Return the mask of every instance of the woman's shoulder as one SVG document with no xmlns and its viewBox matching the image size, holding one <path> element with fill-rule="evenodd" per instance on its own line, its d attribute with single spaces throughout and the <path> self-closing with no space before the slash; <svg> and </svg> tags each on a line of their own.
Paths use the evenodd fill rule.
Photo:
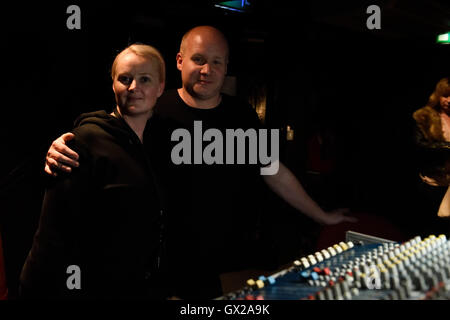
<svg viewBox="0 0 450 320">
<path fill-rule="evenodd" d="M 73 140 L 75 144 L 86 147 L 94 147 L 104 145 L 108 141 L 115 140 L 114 137 L 124 136 L 124 131 L 126 131 L 121 125 L 120 121 L 116 118 L 102 110 L 101 112 L 94 112 L 81 115 L 75 122 L 75 127 L 72 131 L 76 137 Z"/>
<path fill-rule="evenodd" d="M 106 131 L 99 125 L 95 123 L 86 123 L 74 128 L 71 132 L 75 134 L 75 138 L 74 140 L 81 143 L 86 143 L 93 140 L 97 140 L 107 135 Z"/>
<path fill-rule="evenodd" d="M 417 126 L 427 140 L 433 140 L 440 141 L 444 140 L 443 135 L 442 129 L 441 118 L 439 112 L 431 107 L 427 106 L 414 112 L 413 117 L 416 122 Z"/>
<path fill-rule="evenodd" d="M 417 122 L 421 122 L 432 118 L 436 118 L 439 117 L 439 113 L 433 108 L 429 106 L 425 106 L 417 110 L 413 113 L 413 117 Z"/>
</svg>

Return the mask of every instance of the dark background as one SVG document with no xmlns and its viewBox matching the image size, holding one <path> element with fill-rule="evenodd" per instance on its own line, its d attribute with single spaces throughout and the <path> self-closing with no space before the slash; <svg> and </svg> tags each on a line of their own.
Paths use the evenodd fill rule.
<svg viewBox="0 0 450 320">
<path fill-rule="evenodd" d="M 13 294 L 18 273 L 32 241 L 41 205 L 45 153 L 52 140 L 71 129 L 73 120 L 79 113 L 101 109 L 111 110 L 114 104 L 109 73 L 114 56 L 130 43 L 138 41 L 150 44 L 160 49 L 167 63 L 167 88 L 177 88 L 181 82 L 175 59 L 181 37 L 190 27 L 209 23 L 222 30 L 229 39 L 231 50 L 229 74 L 237 78 L 237 95 L 245 99 L 262 88 L 267 92 L 266 125 L 284 130 L 288 124 L 295 130 L 294 141 L 283 141 L 281 159 L 301 180 L 305 187 L 324 208 L 349 207 L 360 219 L 359 228 L 371 234 L 403 241 L 416 234 L 431 231 L 436 224 L 435 212 L 419 192 L 412 142 L 412 112 L 425 105 L 438 80 L 449 75 L 450 45 L 435 44 L 437 35 L 450 30 L 450 7 L 446 1 L 355 1 L 251 1 L 247 11 L 242 13 L 228 11 L 214 7 L 218 1 L 147 1 L 116 2 L 63 1 L 59 3 L 16 2 L 1 11 L 2 90 L 1 95 L 2 114 L 0 132 L 2 151 L 0 171 L 0 226 L 10 290 Z M 269 224 L 268 246 L 276 252 L 275 264 L 286 262 L 300 252 L 313 251 L 316 243 L 328 231 L 300 215 L 269 193 L 263 197 L 267 203 L 261 219 L 264 231 Z M 333 149 L 334 170 L 326 182 L 318 182 L 308 174 L 308 140 L 317 128 L 328 128 L 336 139 Z M 375 3 L 381 7 L 381 30 L 368 30 L 366 7 Z M 81 30 L 68 30 L 66 8 L 73 3 L 81 7 Z"/>
</svg>

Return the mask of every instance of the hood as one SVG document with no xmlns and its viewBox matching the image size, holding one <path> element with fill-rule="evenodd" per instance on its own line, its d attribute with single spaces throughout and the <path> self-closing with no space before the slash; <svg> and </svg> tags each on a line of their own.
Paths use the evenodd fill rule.
<svg viewBox="0 0 450 320">
<path fill-rule="evenodd" d="M 114 110 L 116 117 L 115 117 L 103 110 L 99 111 L 91 112 L 82 114 L 74 121 L 74 128 L 80 127 L 87 124 L 94 124 L 98 126 L 115 137 L 119 139 L 124 139 L 129 140 L 131 139 L 139 141 L 138 137 L 116 110 Z"/>
</svg>

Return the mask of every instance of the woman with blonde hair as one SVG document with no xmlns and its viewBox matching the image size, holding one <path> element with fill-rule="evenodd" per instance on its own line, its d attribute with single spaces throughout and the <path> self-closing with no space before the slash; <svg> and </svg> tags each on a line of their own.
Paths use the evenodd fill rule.
<svg viewBox="0 0 450 320">
<path fill-rule="evenodd" d="M 72 174 L 60 174 L 46 190 L 38 229 L 21 274 L 20 285 L 20 298 L 84 299 L 89 298 L 159 298 L 160 292 L 154 288 L 155 277 L 158 273 L 161 250 L 161 215 L 163 206 L 159 184 L 155 178 L 155 172 L 147 155 L 148 141 L 144 141 L 144 132 L 153 113 L 153 108 L 164 89 L 165 73 L 164 60 L 156 49 L 148 45 L 133 44 L 117 55 L 112 68 L 112 85 L 116 102 L 113 112 L 99 111 L 83 114 L 76 120 L 70 145 L 79 155 L 80 167 L 74 168 Z"/>
</svg>

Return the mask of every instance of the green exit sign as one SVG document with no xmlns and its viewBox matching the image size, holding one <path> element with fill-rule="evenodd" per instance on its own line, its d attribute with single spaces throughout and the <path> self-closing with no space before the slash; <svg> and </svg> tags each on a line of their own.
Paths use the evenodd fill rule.
<svg viewBox="0 0 450 320">
<path fill-rule="evenodd" d="M 448 33 L 438 35 L 437 39 L 437 43 L 446 44 L 450 44 L 450 32 L 446 32 Z"/>
</svg>

